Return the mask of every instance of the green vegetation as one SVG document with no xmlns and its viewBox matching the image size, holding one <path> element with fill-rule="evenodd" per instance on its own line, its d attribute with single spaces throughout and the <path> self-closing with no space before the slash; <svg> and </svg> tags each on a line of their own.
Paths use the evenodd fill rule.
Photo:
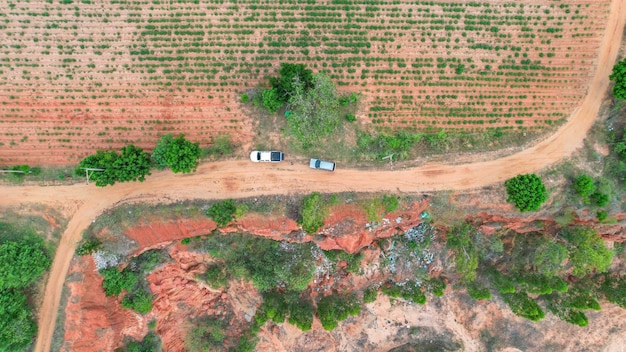
<svg viewBox="0 0 626 352">
<path fill-rule="evenodd" d="M 538 321 L 544 318 L 545 314 L 541 307 L 532 299 L 524 292 L 517 292 L 511 293 L 502 294 L 503 299 L 508 306 L 510 307 L 514 314 L 532 321 Z"/>
<path fill-rule="evenodd" d="M 376 301 L 378 294 L 378 289 L 374 287 L 371 286 L 367 288 L 366 289 L 363 294 L 363 299 L 364 303 L 372 303 Z"/>
<path fill-rule="evenodd" d="M 488 288 L 481 283 L 477 281 L 474 281 L 467 284 L 467 291 L 470 297 L 476 300 L 487 300 L 491 299 L 491 294 Z"/>
<path fill-rule="evenodd" d="M 277 323 L 283 323 L 288 317 L 288 322 L 304 331 L 310 330 L 313 322 L 313 318 L 315 310 L 309 298 L 300 298 L 297 292 L 290 292 L 268 291 L 263 294 L 263 303 L 256 313 L 255 321 L 258 326 L 262 326 L 266 321 L 271 320 Z"/>
<path fill-rule="evenodd" d="M 281 101 L 275 88 L 271 88 L 263 91 L 261 96 L 262 100 L 262 106 L 270 113 L 275 113 L 284 105 Z"/>
<path fill-rule="evenodd" d="M 398 197 L 391 195 L 384 195 L 382 201 L 382 205 L 386 213 L 390 213 L 394 211 L 398 208 L 399 202 Z"/>
<path fill-rule="evenodd" d="M 7 351 L 21 351 L 28 350 L 37 331 L 36 323 L 32 320 L 33 316 L 28 303 L 29 299 L 27 295 L 32 284 L 47 270 L 51 263 L 44 241 L 30 228 L 15 227 L 9 224 L 0 222 L 0 350 Z"/>
<path fill-rule="evenodd" d="M 204 275 L 204 279 L 211 288 L 218 289 L 228 286 L 229 275 L 227 271 L 223 265 L 217 264 L 213 264 L 207 268 L 207 270 Z"/>
<path fill-rule="evenodd" d="M 609 79 L 615 82 L 613 89 L 613 95 L 618 99 L 626 99 L 626 58 L 625 58 L 615 64 L 613 68 L 612 72 Z"/>
<path fill-rule="evenodd" d="M 176 138 L 171 134 L 166 134 L 161 139 L 155 148 L 152 153 L 152 161 L 157 169 L 162 170 L 168 167 L 175 173 L 186 173 L 195 172 L 199 163 L 199 159 L 202 153 L 198 143 L 192 143 L 184 138 L 184 134 L 179 134 Z"/>
<path fill-rule="evenodd" d="M 461 281 L 466 283 L 473 282 L 476 277 L 476 269 L 478 268 L 479 254 L 473 242 L 472 238 L 475 231 L 471 225 L 467 223 L 463 223 L 463 224 L 452 227 L 447 235 L 447 247 L 455 252 L 455 262 L 456 272 L 461 276 Z"/>
<path fill-rule="evenodd" d="M 207 211 L 207 215 L 216 222 L 218 227 L 223 227 L 229 224 L 233 220 L 234 220 L 237 207 L 233 199 L 229 199 L 227 200 L 221 201 L 213 204 Z"/>
<path fill-rule="evenodd" d="M 197 352 L 218 350 L 224 347 L 224 341 L 229 323 L 227 319 L 214 316 L 204 316 L 195 320 L 193 326 L 189 331 L 185 339 L 185 347 L 187 351 Z"/>
<path fill-rule="evenodd" d="M 569 259 L 572 266 L 572 274 L 578 277 L 583 277 L 594 272 L 602 273 L 606 272 L 613 258 L 614 253 L 606 247 L 605 243 L 595 230 L 587 227 L 578 226 L 580 227 L 569 228 L 564 231 L 564 236 L 568 243 Z"/>
<path fill-rule="evenodd" d="M 162 345 L 161 340 L 157 334 L 151 331 L 142 339 L 142 341 L 131 340 L 126 343 L 124 347 L 116 350 L 116 352 L 154 352 L 162 350 Z"/>
<path fill-rule="evenodd" d="M 325 137 L 336 131 L 340 123 L 341 119 L 339 108 L 339 100 L 337 90 L 329 77 L 322 73 L 318 73 L 313 76 L 312 87 L 307 88 L 306 82 L 294 81 L 293 86 L 288 102 L 289 110 L 287 117 L 287 130 L 289 135 L 293 136 L 302 147 L 304 149 L 319 145 Z"/>
<path fill-rule="evenodd" d="M 323 252 L 327 258 L 333 264 L 334 268 L 338 262 L 346 262 L 346 271 L 352 273 L 358 273 L 360 266 L 360 264 L 364 257 L 362 252 L 350 254 L 342 250 L 329 250 Z"/>
<path fill-rule="evenodd" d="M 426 298 L 422 289 L 421 285 L 414 281 L 407 281 L 409 282 L 397 283 L 389 282 L 383 285 L 381 288 L 382 293 L 392 298 L 402 298 L 408 301 L 420 304 L 425 304 Z"/>
<path fill-rule="evenodd" d="M 128 266 L 121 271 L 116 267 L 101 269 L 100 272 L 104 279 L 102 284 L 107 296 L 119 296 L 121 293 L 126 292 L 122 300 L 122 307 L 133 310 L 142 314 L 146 314 L 150 312 L 152 308 L 152 302 L 153 296 L 144 277 L 155 269 L 159 265 L 169 259 L 169 255 L 163 250 L 149 250 L 132 259 Z"/>
<path fill-rule="evenodd" d="M 278 77 L 270 77 L 270 83 L 276 95 L 276 100 L 282 105 L 288 102 L 292 93 L 297 89 L 307 90 L 313 87 L 314 83 L 313 75 L 311 70 L 307 69 L 305 64 L 281 63 Z"/>
<path fill-rule="evenodd" d="M 231 276 L 252 281 L 255 286 L 261 291 L 269 291 L 279 286 L 284 288 L 288 291 L 303 291 L 312 279 L 315 268 L 315 260 L 312 255 L 312 244 L 304 244 L 280 242 L 244 234 L 232 233 L 225 236 L 215 234 L 210 236 L 205 240 L 193 241 L 190 245 L 200 250 L 205 251 L 224 262 L 224 267 Z"/>
<path fill-rule="evenodd" d="M 547 200 L 547 192 L 545 186 L 540 178 L 534 174 L 523 174 L 510 179 L 505 182 L 505 186 L 507 191 L 508 197 L 507 201 L 512 203 L 522 212 L 538 210 L 542 203 Z"/>
<path fill-rule="evenodd" d="M 443 296 L 446 285 L 443 279 L 439 277 L 435 277 L 437 278 L 432 278 L 424 282 L 425 287 L 427 291 L 438 297 L 442 297 Z"/>
<path fill-rule="evenodd" d="M 299 223 L 306 232 L 311 234 L 316 232 L 323 226 L 325 218 L 328 216 L 328 207 L 327 203 L 321 194 L 317 192 L 314 192 L 304 197 Z"/>
<path fill-rule="evenodd" d="M 375 134 L 359 133 L 357 137 L 357 147 L 364 153 L 379 159 L 386 156 L 393 154 L 394 160 L 402 160 L 408 158 L 411 148 L 422 140 L 423 134 L 418 133 L 416 134 L 404 131 L 400 131 L 391 135 L 383 133 Z"/>
<path fill-rule="evenodd" d="M 76 254 L 80 256 L 87 255 L 89 255 L 98 250 L 102 247 L 102 240 L 101 242 L 98 238 L 92 237 L 94 238 L 87 238 L 82 240 L 78 245 L 76 250 Z"/>
<path fill-rule="evenodd" d="M 338 326 L 338 322 L 346 319 L 350 316 L 355 316 L 359 314 L 361 310 L 361 306 L 360 302 L 355 294 L 343 295 L 333 294 L 335 295 L 323 296 L 317 304 L 317 314 L 324 329 L 327 330 L 332 330 Z"/>
<path fill-rule="evenodd" d="M 100 150 L 95 154 L 89 156 L 82 160 L 79 165 L 75 170 L 75 174 L 79 176 L 84 175 L 85 171 L 84 168 L 91 168 L 102 169 L 105 171 L 94 171 L 90 172 L 90 179 L 94 181 L 96 185 L 101 187 L 114 184 L 117 182 L 144 181 L 146 175 L 150 175 L 150 156 L 141 149 L 136 147 L 131 144 L 123 147 L 120 154 L 114 151 L 109 151 L 105 152 Z"/>
<path fill-rule="evenodd" d="M 574 188 L 579 196 L 583 198 L 587 203 L 590 196 L 595 192 L 596 188 L 593 178 L 584 174 L 580 174 L 576 179 L 574 183 Z"/>
<path fill-rule="evenodd" d="M 231 136 L 228 134 L 219 134 L 212 139 L 212 145 L 203 149 L 202 150 L 202 156 L 217 159 L 225 157 L 228 157 L 233 155 L 237 146 L 232 140 Z"/>
</svg>

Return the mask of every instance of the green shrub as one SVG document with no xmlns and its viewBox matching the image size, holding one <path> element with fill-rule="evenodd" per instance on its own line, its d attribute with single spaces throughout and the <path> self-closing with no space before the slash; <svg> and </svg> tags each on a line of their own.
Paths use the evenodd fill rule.
<svg viewBox="0 0 626 352">
<path fill-rule="evenodd" d="M 520 292 L 501 294 L 505 303 L 509 306 L 513 313 L 523 318 L 533 321 L 538 321 L 544 318 L 545 314 L 539 305 L 524 292 Z"/>
<path fill-rule="evenodd" d="M 601 273 L 606 272 L 612 261 L 614 253 L 606 247 L 604 240 L 598 234 L 594 229 L 580 226 L 577 227 L 565 229 L 564 234 L 565 239 L 568 241 L 569 259 L 573 269 L 572 274 L 580 278 L 588 274 L 595 272 Z"/>
<path fill-rule="evenodd" d="M 116 352 L 154 352 L 162 350 L 162 345 L 161 340 L 157 334 L 153 332 L 149 332 L 141 341 L 132 340 L 127 343 L 126 346 L 116 350 Z"/>
<path fill-rule="evenodd" d="M 612 72 L 609 78 L 616 83 L 613 87 L 613 95 L 618 99 L 626 99 L 626 59 L 623 59 L 615 64 L 613 68 Z"/>
<path fill-rule="evenodd" d="M 138 282 L 138 278 L 135 274 L 128 270 L 124 270 L 120 272 L 116 267 L 110 267 L 112 268 L 103 269 L 98 272 L 103 276 L 104 280 L 102 284 L 106 294 L 106 296 L 118 296 L 123 290 L 130 291 L 133 289 Z"/>
<path fill-rule="evenodd" d="M 212 139 L 212 145 L 207 147 L 202 150 L 202 156 L 207 157 L 215 158 L 216 159 L 224 157 L 228 157 L 233 155 L 236 147 L 235 143 L 233 143 L 230 135 L 226 134 L 220 133 Z"/>
<path fill-rule="evenodd" d="M 476 270 L 478 267 L 479 253 L 472 239 L 475 231 L 471 224 L 463 223 L 463 224 L 452 227 L 448 233 L 446 243 L 448 248 L 453 250 L 455 254 L 455 265 L 457 273 L 461 276 L 461 280 L 466 283 L 474 281 L 476 277 Z"/>
<path fill-rule="evenodd" d="M 295 82 L 298 82 L 303 85 L 305 91 L 313 87 L 313 75 L 312 71 L 306 68 L 306 65 L 302 64 L 282 63 L 279 72 L 279 76 L 270 78 L 270 83 L 276 95 L 276 100 L 282 104 L 287 103 L 291 95 L 296 89 Z"/>
<path fill-rule="evenodd" d="M 376 301 L 378 293 L 378 290 L 374 287 L 370 286 L 364 291 L 363 298 L 364 303 L 371 303 Z"/>
<path fill-rule="evenodd" d="M 608 301 L 617 305 L 623 308 L 626 308 L 626 276 L 620 276 L 605 274 L 603 277 L 604 280 L 600 286 L 598 290 Z"/>
<path fill-rule="evenodd" d="M 324 225 L 324 221 L 328 214 L 328 207 L 321 194 L 317 192 L 311 194 L 304 197 L 303 202 L 300 223 L 303 229 L 310 234 L 315 233 Z"/>
<path fill-rule="evenodd" d="M 514 293 L 515 289 L 514 280 L 510 277 L 499 272 L 495 270 L 489 272 L 490 276 L 489 280 L 492 286 L 501 294 L 507 294 Z"/>
<path fill-rule="evenodd" d="M 229 275 L 223 266 L 218 264 L 216 264 L 209 267 L 204 275 L 204 279 L 211 288 L 218 289 L 228 286 Z"/>
<path fill-rule="evenodd" d="M 402 284 L 393 283 L 389 282 L 383 285 L 381 288 L 382 293 L 392 298 L 402 298 L 411 302 L 421 304 L 425 304 L 426 300 L 426 297 L 423 292 L 421 287 L 415 281 L 409 281 Z"/>
<path fill-rule="evenodd" d="M 605 194 L 606 193 L 594 192 L 590 197 L 591 203 L 596 206 L 601 207 L 603 207 L 609 204 L 610 200 L 609 195 Z"/>
<path fill-rule="evenodd" d="M 441 297 L 443 296 L 446 285 L 443 279 L 439 277 L 435 278 L 432 278 L 424 282 L 427 291 L 430 292 L 436 296 Z"/>
<path fill-rule="evenodd" d="M 297 327 L 303 331 L 309 331 L 312 327 L 314 312 L 314 308 L 312 304 L 309 300 L 300 300 L 300 301 L 293 303 L 289 305 L 289 315 L 288 322 L 293 325 Z"/>
<path fill-rule="evenodd" d="M 222 227 L 227 225 L 234 219 L 237 208 L 235 202 L 231 199 L 221 201 L 213 204 L 207 211 L 207 215 L 216 222 L 218 227 Z"/>
<path fill-rule="evenodd" d="M 192 238 L 183 238 L 185 239 L 181 239 L 180 243 L 183 245 L 188 245 L 190 243 L 191 239 Z"/>
<path fill-rule="evenodd" d="M 597 212 L 596 217 L 599 222 L 601 222 L 605 221 L 608 217 L 608 212 L 604 210 L 602 210 Z"/>
<path fill-rule="evenodd" d="M 584 174 L 580 174 L 576 179 L 574 183 L 574 188 L 578 195 L 586 199 L 590 196 L 595 192 L 596 188 L 593 178 Z"/>
<path fill-rule="evenodd" d="M 384 195 L 382 201 L 382 205 L 386 213 L 390 213 L 394 211 L 398 208 L 399 202 L 398 198 L 396 196 L 390 195 Z"/>
<path fill-rule="evenodd" d="M 243 103 L 247 103 L 249 100 L 249 95 L 247 93 L 243 93 L 241 96 L 241 102 Z"/>
<path fill-rule="evenodd" d="M 187 351 L 207 351 L 220 350 L 224 347 L 224 343 L 226 332 L 229 322 L 223 319 L 211 316 L 204 316 L 196 320 L 194 326 L 190 329 L 185 338 L 185 346 Z"/>
<path fill-rule="evenodd" d="M 542 203 L 544 203 L 548 198 L 547 190 L 541 179 L 536 174 L 523 174 L 510 179 L 505 182 L 505 186 L 507 191 L 508 197 L 507 201 L 512 203 L 522 212 L 538 210 Z"/>
<path fill-rule="evenodd" d="M 278 94 L 275 89 L 271 88 L 272 89 L 267 89 L 262 92 L 262 105 L 268 112 L 272 114 L 277 112 L 283 105 L 279 98 Z"/>
<path fill-rule="evenodd" d="M 345 117 L 346 120 L 350 122 L 352 122 L 356 121 L 356 116 L 353 114 L 346 114 Z"/>
<path fill-rule="evenodd" d="M 102 247 L 102 242 L 97 238 L 88 238 L 90 239 L 85 239 L 81 241 L 78 246 L 76 252 L 76 254 L 80 256 L 89 255 L 98 250 Z"/>
<path fill-rule="evenodd" d="M 153 298 L 152 293 L 140 288 L 129 293 L 125 295 L 122 301 L 122 307 L 127 309 L 131 309 L 141 314 L 146 314 L 150 312 L 152 308 L 152 300 Z"/>
<path fill-rule="evenodd" d="M 355 316 L 359 314 L 361 310 L 361 305 L 355 294 L 345 295 L 333 295 L 322 297 L 317 305 L 317 314 L 324 329 L 329 331 L 332 330 L 338 326 L 338 321 L 343 321 L 349 316 Z"/>
<path fill-rule="evenodd" d="M 476 300 L 487 300 L 491 299 L 491 294 L 488 288 L 486 287 L 481 283 L 477 281 L 473 281 L 473 282 L 467 284 L 467 289 L 468 295 L 472 298 Z"/>
</svg>

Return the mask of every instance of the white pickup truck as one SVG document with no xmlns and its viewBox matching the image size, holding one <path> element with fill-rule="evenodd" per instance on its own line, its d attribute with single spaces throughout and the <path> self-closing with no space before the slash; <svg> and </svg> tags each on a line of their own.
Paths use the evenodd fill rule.
<svg viewBox="0 0 626 352">
<path fill-rule="evenodd" d="M 254 162 L 279 162 L 284 160 L 284 154 L 283 152 L 275 151 L 252 151 L 250 155 L 250 160 Z"/>
</svg>

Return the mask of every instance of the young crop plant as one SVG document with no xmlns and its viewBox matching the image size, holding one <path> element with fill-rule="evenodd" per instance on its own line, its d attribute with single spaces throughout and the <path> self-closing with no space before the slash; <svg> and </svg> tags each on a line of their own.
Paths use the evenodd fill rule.
<svg viewBox="0 0 626 352">
<path fill-rule="evenodd" d="M 512 203 L 522 212 L 533 211 L 537 211 L 543 202 L 544 203 L 548 198 L 547 190 L 541 179 L 536 174 L 522 174 L 508 180 L 504 183 L 508 196 L 507 201 Z"/>
</svg>

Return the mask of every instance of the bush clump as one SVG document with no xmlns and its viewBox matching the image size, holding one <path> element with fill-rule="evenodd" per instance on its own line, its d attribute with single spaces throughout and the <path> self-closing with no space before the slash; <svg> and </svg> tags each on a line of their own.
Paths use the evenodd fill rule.
<svg viewBox="0 0 626 352">
<path fill-rule="evenodd" d="M 537 211 L 543 202 L 544 203 L 548 198 L 547 190 L 541 179 L 536 174 L 522 174 L 508 180 L 504 184 L 506 188 L 508 196 L 507 201 L 512 203 L 522 212 L 533 211 Z"/>
<path fill-rule="evenodd" d="M 352 294 L 346 296 L 340 295 L 332 295 L 323 297 L 317 304 L 317 314 L 324 329 L 329 331 L 332 330 L 338 326 L 338 322 L 344 320 L 350 316 L 355 316 L 359 314 L 361 310 L 361 305 L 356 295 Z"/>
<path fill-rule="evenodd" d="M 207 215 L 216 222 L 218 227 L 222 227 L 227 225 L 233 220 L 234 220 L 237 207 L 233 199 L 229 199 L 227 200 L 221 201 L 213 204 L 207 211 Z"/>
<path fill-rule="evenodd" d="M 316 192 L 304 197 L 302 205 L 300 224 L 305 231 L 310 234 L 315 233 L 324 225 L 324 221 L 328 214 L 328 207 L 321 194 L 317 192 Z"/>
</svg>

